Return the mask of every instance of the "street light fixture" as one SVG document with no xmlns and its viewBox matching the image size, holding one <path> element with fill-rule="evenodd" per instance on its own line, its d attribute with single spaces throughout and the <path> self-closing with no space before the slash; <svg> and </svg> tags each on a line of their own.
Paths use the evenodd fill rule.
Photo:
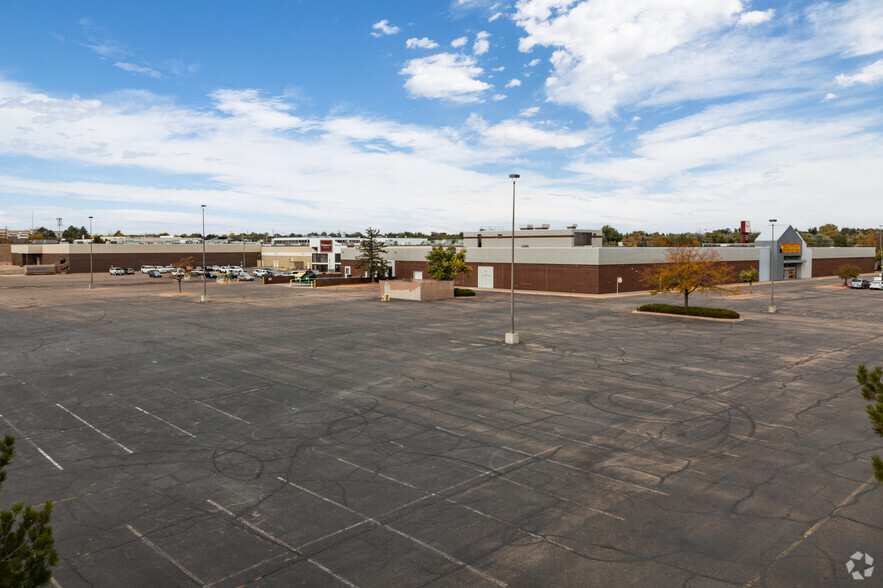
<svg viewBox="0 0 883 588">
<path fill-rule="evenodd" d="M 89 216 L 90 226 L 89 232 L 90 236 L 90 283 L 89 288 L 94 290 L 93 258 L 93 252 L 94 236 L 92 233 L 92 224 L 93 216 Z"/>
<path fill-rule="evenodd" d="M 519 336 L 515 329 L 514 282 L 514 262 L 515 240 L 515 190 L 516 180 L 520 178 L 520 174 L 509 174 L 509 178 L 512 179 L 513 188 L 512 197 L 512 221 L 511 244 L 510 273 L 510 332 L 505 334 L 505 344 L 519 344 Z"/>
<path fill-rule="evenodd" d="M 207 281 L 206 272 L 207 274 L 206 255 L 206 245 L 205 222 L 205 212 L 206 204 L 201 204 L 202 214 L 202 242 L 203 272 L 202 274 L 204 291 L 200 302 L 207 302 L 208 300 L 206 285 Z"/>
<path fill-rule="evenodd" d="M 771 286 L 771 293 L 770 304 L 768 310 L 769 313 L 776 313 L 776 309 L 774 299 L 774 290 L 775 272 L 774 268 L 775 264 L 775 256 L 774 247 L 777 245 L 775 235 L 775 224 L 778 219 L 769 219 L 771 226 L 770 257 L 770 268 L 769 270 Z"/>
</svg>

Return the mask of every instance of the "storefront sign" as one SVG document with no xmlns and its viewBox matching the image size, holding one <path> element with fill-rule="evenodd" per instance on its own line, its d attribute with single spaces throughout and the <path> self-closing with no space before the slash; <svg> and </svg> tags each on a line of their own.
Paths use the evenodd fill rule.
<svg viewBox="0 0 883 588">
<path fill-rule="evenodd" d="M 787 254 L 800 254 L 801 250 L 801 246 L 798 242 L 798 244 L 781 244 L 780 247 L 781 252 Z"/>
<path fill-rule="evenodd" d="M 332 252 L 333 250 L 333 241 L 331 240 L 321 240 L 320 243 L 320 251 L 323 252 Z"/>
</svg>

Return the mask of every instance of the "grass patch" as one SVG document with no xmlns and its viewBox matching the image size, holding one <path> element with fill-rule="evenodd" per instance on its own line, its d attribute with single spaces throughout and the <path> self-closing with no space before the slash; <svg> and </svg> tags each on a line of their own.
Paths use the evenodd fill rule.
<svg viewBox="0 0 883 588">
<path fill-rule="evenodd" d="M 643 312 L 651 312 L 712 318 L 729 319 L 736 319 L 740 318 L 740 313 L 727 309 L 700 307 L 688 307 L 665 304 L 646 304 L 636 310 Z"/>
<path fill-rule="evenodd" d="M 462 297 L 475 296 L 475 292 L 473 290 L 465 288 L 454 288 L 454 297 Z"/>
</svg>

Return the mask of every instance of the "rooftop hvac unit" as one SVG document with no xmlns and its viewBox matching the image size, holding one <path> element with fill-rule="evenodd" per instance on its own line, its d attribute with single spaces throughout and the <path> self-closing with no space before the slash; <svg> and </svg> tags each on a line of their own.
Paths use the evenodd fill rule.
<svg viewBox="0 0 883 588">
<path fill-rule="evenodd" d="M 538 227 L 540 229 L 548 229 L 550 228 L 550 224 L 543 224 Z"/>
<path fill-rule="evenodd" d="M 574 223 L 566 226 L 567 229 L 575 229 L 577 228 L 577 224 L 575 223 Z"/>
<path fill-rule="evenodd" d="M 535 227 L 531 224 L 525 224 L 527 225 L 522 225 L 519 227 L 521 231 L 522 230 L 531 230 Z"/>
</svg>

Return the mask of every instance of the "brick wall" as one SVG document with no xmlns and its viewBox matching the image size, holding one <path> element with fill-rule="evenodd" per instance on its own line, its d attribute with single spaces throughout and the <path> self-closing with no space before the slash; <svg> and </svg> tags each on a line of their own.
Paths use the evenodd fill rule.
<svg viewBox="0 0 883 588">
<path fill-rule="evenodd" d="M 865 257 L 861 258 L 848 258 L 812 259 L 812 277 L 829 276 L 836 275 L 837 269 L 844 265 L 853 265 L 859 268 L 862 273 L 869 273 L 874 271 L 875 267 L 875 261 L 873 257 Z"/>
<path fill-rule="evenodd" d="M 548 291 L 597 294 L 602 293 L 613 293 L 617 291 L 616 277 L 622 277 L 623 281 L 619 286 L 619 292 L 638 291 L 648 289 L 642 282 L 644 273 L 652 269 L 657 264 L 589 265 L 545 264 L 516 264 L 515 273 L 515 288 L 525 290 Z M 495 288 L 508 288 L 510 284 L 510 264 L 506 263 L 469 264 L 474 270 L 468 278 L 460 274 L 454 284 L 459 287 L 478 287 L 478 266 L 493 266 Z M 402 279 L 413 278 L 414 271 L 422 271 L 428 279 L 427 263 L 422 261 L 396 261 L 396 277 Z M 759 266 L 756 262 L 743 261 L 727 263 L 732 269 L 733 282 L 739 282 L 738 275 L 742 270 Z M 357 270 L 353 269 L 353 275 L 357 275 Z"/>
</svg>

